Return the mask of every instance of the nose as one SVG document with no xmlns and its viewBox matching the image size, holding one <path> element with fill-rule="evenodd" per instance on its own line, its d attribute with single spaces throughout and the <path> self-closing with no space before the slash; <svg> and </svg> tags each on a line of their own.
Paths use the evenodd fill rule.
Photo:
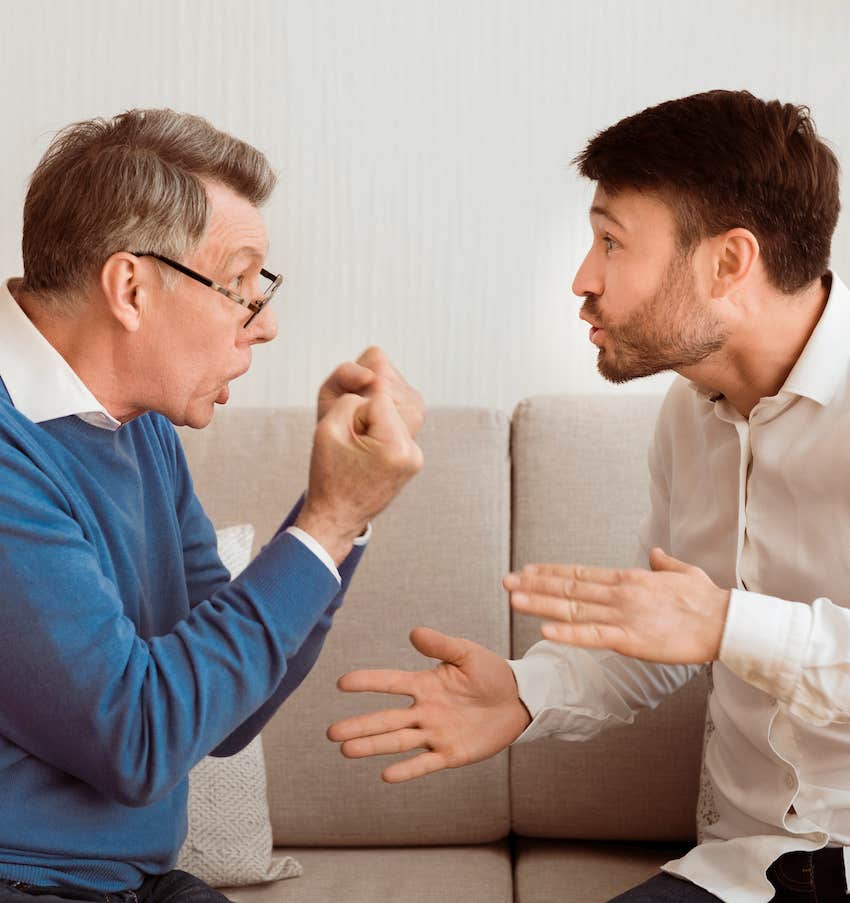
<svg viewBox="0 0 850 903">
<path fill-rule="evenodd" d="M 271 304 L 265 306 L 246 328 L 242 330 L 250 344 L 258 344 L 272 341 L 276 338 L 278 331 L 278 325 L 276 316 Z"/>
<path fill-rule="evenodd" d="M 604 293 L 604 269 L 593 247 L 588 252 L 577 271 L 572 286 L 572 290 L 575 295 L 583 297 L 589 294 L 600 296 Z"/>
</svg>

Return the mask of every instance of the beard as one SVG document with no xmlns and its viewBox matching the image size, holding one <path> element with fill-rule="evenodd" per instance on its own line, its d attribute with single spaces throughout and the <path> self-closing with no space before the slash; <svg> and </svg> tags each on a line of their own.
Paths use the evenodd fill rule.
<svg viewBox="0 0 850 903">
<path fill-rule="evenodd" d="M 687 258 L 678 254 L 666 270 L 653 297 L 619 324 L 608 323 L 601 315 L 598 295 L 586 294 L 582 310 L 604 329 L 610 348 L 599 347 L 597 367 L 601 375 L 610 382 L 619 383 L 693 365 L 700 362 L 724 346 L 729 332 L 697 295 L 695 280 Z"/>
</svg>

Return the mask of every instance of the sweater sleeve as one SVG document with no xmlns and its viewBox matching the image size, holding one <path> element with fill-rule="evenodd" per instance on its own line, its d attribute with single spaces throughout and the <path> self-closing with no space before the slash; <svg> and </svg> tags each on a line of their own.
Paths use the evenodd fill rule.
<svg viewBox="0 0 850 903">
<path fill-rule="evenodd" d="M 332 603 L 325 611 L 296 654 L 289 659 L 286 674 L 275 692 L 257 711 L 211 753 L 216 756 L 230 756 L 240 751 L 260 732 L 281 705 L 301 683 L 313 667 L 320 653 L 336 612 L 341 606 L 355 570 L 365 550 L 365 546 L 355 546 L 339 568 L 342 584 Z"/>
<path fill-rule="evenodd" d="M 290 659 L 294 658 L 339 593 L 337 581 L 304 545 L 287 533 L 278 534 L 236 580 L 219 585 L 167 634 L 144 640 L 126 616 L 115 583 L 104 572 L 94 546 L 56 485 L 21 452 L 6 444 L 0 450 L 4 486 L 0 498 L 0 572 L 3 576 L 0 612 L 0 732 L 25 751 L 89 784 L 101 793 L 128 806 L 146 805 L 165 795 L 200 760 L 256 712 L 283 684 Z"/>
<path fill-rule="evenodd" d="M 348 587 L 365 548 L 361 545 L 355 545 L 339 569 L 341 581 L 338 591 L 296 653 L 288 659 L 285 676 L 269 698 L 211 752 L 216 756 L 230 756 L 240 751 L 259 733 L 281 705 L 301 684 L 317 660 L 331 626 L 335 612 L 341 607 Z M 190 600 L 202 599 L 229 581 L 229 576 L 220 561 L 215 545 L 214 530 L 195 493 L 183 450 L 175 435 L 176 446 L 177 506 L 183 540 L 185 570 Z M 273 542 L 296 521 L 304 502 L 303 494 L 277 530 Z"/>
</svg>

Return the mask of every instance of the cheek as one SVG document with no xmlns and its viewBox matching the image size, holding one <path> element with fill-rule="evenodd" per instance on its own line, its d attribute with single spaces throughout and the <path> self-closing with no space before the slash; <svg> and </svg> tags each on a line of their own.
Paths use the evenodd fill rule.
<svg viewBox="0 0 850 903">
<path fill-rule="evenodd" d="M 607 267 L 605 296 L 612 312 L 616 311 L 616 318 L 626 316 L 641 308 L 653 298 L 658 290 L 659 278 L 653 267 L 643 260 L 631 261 L 612 259 Z"/>
</svg>

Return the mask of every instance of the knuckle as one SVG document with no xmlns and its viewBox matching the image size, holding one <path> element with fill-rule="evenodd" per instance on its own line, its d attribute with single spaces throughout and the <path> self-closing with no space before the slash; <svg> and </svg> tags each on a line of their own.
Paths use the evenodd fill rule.
<svg viewBox="0 0 850 903">
<path fill-rule="evenodd" d="M 566 577 L 562 580 L 560 589 L 562 594 L 565 598 L 569 598 L 575 595 L 576 589 L 576 581 L 570 577 Z"/>
<path fill-rule="evenodd" d="M 590 637 L 595 644 L 601 645 L 604 641 L 603 633 L 599 625 L 591 624 L 589 627 L 589 631 Z"/>
</svg>

